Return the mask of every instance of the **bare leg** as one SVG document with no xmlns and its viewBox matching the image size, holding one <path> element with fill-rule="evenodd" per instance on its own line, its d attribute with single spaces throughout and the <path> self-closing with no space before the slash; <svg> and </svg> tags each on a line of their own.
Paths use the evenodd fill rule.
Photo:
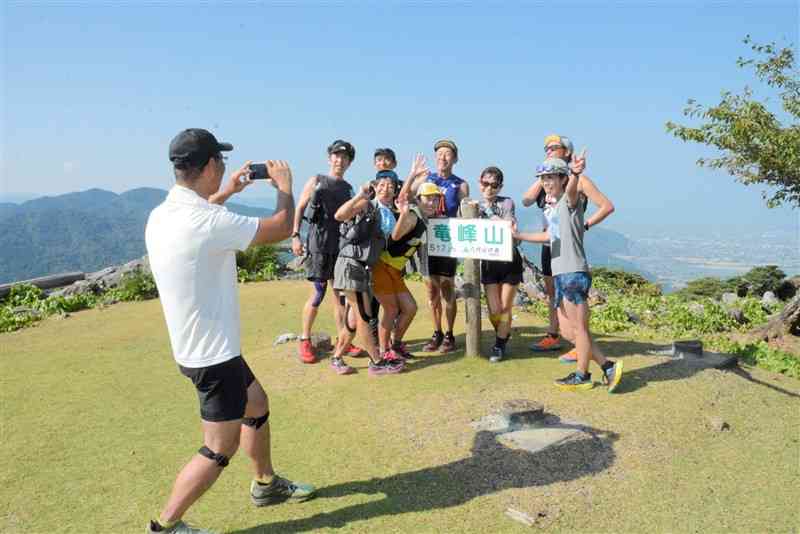
<svg viewBox="0 0 800 534">
<path fill-rule="evenodd" d="M 549 323 L 548 333 L 554 334 L 558 334 L 559 330 L 559 319 L 556 307 L 553 305 L 555 292 L 553 277 L 549 276 L 544 276 L 545 289 L 548 297 Z"/>
<path fill-rule="evenodd" d="M 447 325 L 447 332 L 452 332 L 454 327 L 455 320 L 457 312 L 457 303 L 454 286 L 454 279 L 450 277 L 441 277 L 441 282 L 440 286 L 442 297 L 445 303 L 445 313 Z"/>
<path fill-rule="evenodd" d="M 317 292 L 312 283 L 311 293 L 304 306 L 302 317 L 302 330 L 301 337 L 305 339 L 310 337 L 312 328 L 318 312 L 318 307 L 313 305 Z"/>
<path fill-rule="evenodd" d="M 426 279 L 426 285 L 428 292 L 429 305 L 431 310 L 434 326 L 434 330 L 438 332 L 442 332 L 442 309 L 440 283 L 440 277 L 433 275 Z"/>
<path fill-rule="evenodd" d="M 606 358 L 592 340 L 590 335 L 588 322 L 589 316 L 589 308 L 588 303 L 575 304 L 563 298 L 562 305 L 566 314 L 573 326 L 574 340 L 578 356 L 577 367 L 580 372 L 584 374 L 588 372 L 589 362 L 592 358 L 600 367 L 606 362 Z"/>
<path fill-rule="evenodd" d="M 490 315 L 489 319 L 497 334 L 499 324 L 498 317 L 501 312 L 502 308 L 500 289 L 498 284 L 484 284 L 484 290 L 486 297 L 487 305 Z"/>
<path fill-rule="evenodd" d="M 392 331 L 395 327 L 395 320 L 399 317 L 400 311 L 396 295 L 386 294 L 388 295 L 375 295 L 384 311 L 384 312 L 379 324 L 379 350 L 382 355 L 391 345 L 391 337 Z"/>
<path fill-rule="evenodd" d="M 180 472 L 176 479 L 170 496 L 159 518 L 162 523 L 168 523 L 180 519 L 190 506 L 200 498 L 213 484 L 219 476 L 223 469 L 216 462 L 198 454 L 196 454 Z M 214 452 L 232 458 L 239 446 L 241 419 L 231 421 L 219 422 L 202 421 L 204 444 Z"/>
<path fill-rule="evenodd" d="M 513 304 L 517 291 L 517 284 L 502 284 L 500 287 L 501 314 L 503 319 L 498 326 L 497 331 L 498 338 L 508 338 L 511 332 Z"/>
<path fill-rule="evenodd" d="M 417 304 L 412 294 L 410 293 L 401 293 L 396 296 L 400 307 L 400 313 L 394 327 L 394 341 L 401 342 L 407 330 L 410 326 L 418 310 Z"/>
<path fill-rule="evenodd" d="M 255 478 L 270 477 L 274 475 L 274 471 L 271 459 L 271 444 L 269 419 L 258 429 L 245 425 L 241 425 L 240 441 L 242 450 L 249 456 L 252 461 Z M 269 412 L 268 398 L 266 394 L 258 380 L 254 380 L 247 389 L 248 399 L 245 412 L 245 417 L 261 417 Z"/>
</svg>

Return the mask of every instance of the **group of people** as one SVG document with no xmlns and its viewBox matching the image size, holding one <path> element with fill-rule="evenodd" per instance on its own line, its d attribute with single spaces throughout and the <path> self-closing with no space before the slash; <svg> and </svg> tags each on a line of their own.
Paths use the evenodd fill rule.
<svg viewBox="0 0 800 534">
<path fill-rule="evenodd" d="M 344 357 L 367 352 L 370 375 L 399 373 L 412 356 L 402 338 L 418 312 L 415 300 L 403 281 L 411 261 L 425 278 L 435 331 L 423 350 L 449 353 L 457 347 L 453 331 L 457 310 L 454 282 L 458 259 L 426 255 L 427 222 L 434 217 L 459 217 L 461 201 L 470 195 L 469 183 L 452 173 L 459 151 L 453 140 L 443 139 L 434 144 L 436 172 L 429 171 L 421 154 L 416 156 L 404 181 L 394 171 L 398 163 L 393 149 L 379 148 L 374 152 L 375 177 L 355 191 L 344 176 L 355 157 L 355 149 L 348 141 L 336 140 L 328 148 L 328 173 L 312 176 L 305 184 L 295 209 L 290 168 L 285 161 L 266 161 L 269 182 L 277 189 L 277 207 L 271 217 L 257 218 L 234 215 L 221 205 L 251 184 L 249 160 L 222 186 L 227 152 L 234 148 L 203 129 L 186 129 L 170 142 L 169 154 L 176 180 L 165 201 L 150 213 L 145 234 L 151 269 L 160 295 L 173 353 L 181 373 L 192 381 L 198 393 L 204 444 L 177 476 L 170 497 L 158 517 L 149 522 L 147 533 L 200 534 L 208 531 L 190 528 L 181 519 L 186 511 L 212 484 L 241 445 L 252 461 L 254 476 L 250 488 L 251 501 L 257 506 L 311 498 L 316 488 L 276 475 L 271 461 L 268 396 L 241 354 L 235 252 L 257 244 L 276 243 L 291 237 L 293 253 L 303 256 L 312 290 L 303 308 L 299 358 L 307 364 L 319 360 L 310 341 L 312 327 L 331 281 L 334 294 L 334 317 L 338 333 L 330 365 L 339 375 L 355 372 Z M 607 360 L 589 333 L 587 298 L 592 279 L 583 246 L 584 233 L 613 212 L 613 205 L 584 174 L 585 155 L 576 156 L 568 138 L 552 134 L 544 140 L 545 160 L 536 170 L 537 181 L 523 194 L 523 206 L 538 205 L 542 210 L 542 231 L 521 233 L 517 226 L 513 199 L 500 195 L 504 177 L 499 167 L 489 166 L 480 173 L 480 217 L 511 221 L 515 241 L 542 243 L 542 264 L 551 301 L 549 333 L 531 348 L 535 350 L 558 350 L 562 336 L 576 346 L 561 359 L 576 362 L 576 370 L 555 383 L 561 389 L 580 390 L 593 388 L 589 364 L 594 359 L 612 393 L 622 377 L 622 361 Z M 514 297 L 523 272 L 523 259 L 515 245 L 512 261 L 481 261 L 481 277 L 496 338 L 489 360 L 496 363 L 506 358 Z M 584 217 L 589 200 L 599 208 L 589 218 Z M 357 333 L 363 350 L 352 345 Z M 303 240 L 302 222 L 309 224 Z"/>
</svg>

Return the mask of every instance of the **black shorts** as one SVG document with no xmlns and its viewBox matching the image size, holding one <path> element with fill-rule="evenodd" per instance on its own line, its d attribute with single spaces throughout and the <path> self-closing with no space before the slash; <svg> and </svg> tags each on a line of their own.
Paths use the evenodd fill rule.
<svg viewBox="0 0 800 534">
<path fill-rule="evenodd" d="M 541 254 L 542 274 L 546 276 L 552 276 L 551 257 L 551 251 L 550 246 L 544 246 L 543 244 Z"/>
<path fill-rule="evenodd" d="M 323 281 L 333 280 L 334 276 L 334 270 L 337 258 L 337 254 L 316 253 L 311 253 L 306 260 L 307 280 L 312 281 L 316 280 Z"/>
<path fill-rule="evenodd" d="M 428 258 L 428 276 L 436 276 L 453 277 L 455 276 L 458 262 L 457 258 L 430 256 Z"/>
<path fill-rule="evenodd" d="M 197 368 L 188 368 L 179 365 L 180 372 L 192 381 L 196 388 L 200 405 L 200 413 L 203 420 L 213 422 L 219 422 L 240 419 L 244 417 L 247 400 L 247 389 L 255 379 L 254 375 L 242 356 L 238 356 L 230 360 L 212 366 Z"/>
<path fill-rule="evenodd" d="M 522 259 L 517 250 L 514 250 L 514 255 L 511 262 L 481 260 L 481 284 L 510 284 L 515 285 L 521 283 L 523 278 L 523 268 Z"/>
</svg>

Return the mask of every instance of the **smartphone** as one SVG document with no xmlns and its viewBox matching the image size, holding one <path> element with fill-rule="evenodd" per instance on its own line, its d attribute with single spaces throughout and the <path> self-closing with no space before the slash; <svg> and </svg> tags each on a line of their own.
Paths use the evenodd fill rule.
<svg viewBox="0 0 800 534">
<path fill-rule="evenodd" d="M 251 180 L 270 179 L 267 169 L 266 164 L 253 163 L 249 167 L 250 172 L 248 178 Z"/>
</svg>

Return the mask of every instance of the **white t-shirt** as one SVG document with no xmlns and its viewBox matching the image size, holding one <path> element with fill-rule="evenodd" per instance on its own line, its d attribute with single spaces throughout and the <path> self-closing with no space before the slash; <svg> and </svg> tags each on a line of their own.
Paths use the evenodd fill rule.
<svg viewBox="0 0 800 534">
<path fill-rule="evenodd" d="M 260 219 L 233 214 L 222 206 L 210 203 L 188 188 L 177 185 L 171 189 L 164 202 L 152 211 L 147 222 L 145 237 L 150 266 L 158 289 L 175 359 L 182 366 L 191 368 L 204 367 L 224 362 L 241 354 L 239 320 L 240 319 L 235 252 L 247 248 L 257 232 Z"/>
</svg>

